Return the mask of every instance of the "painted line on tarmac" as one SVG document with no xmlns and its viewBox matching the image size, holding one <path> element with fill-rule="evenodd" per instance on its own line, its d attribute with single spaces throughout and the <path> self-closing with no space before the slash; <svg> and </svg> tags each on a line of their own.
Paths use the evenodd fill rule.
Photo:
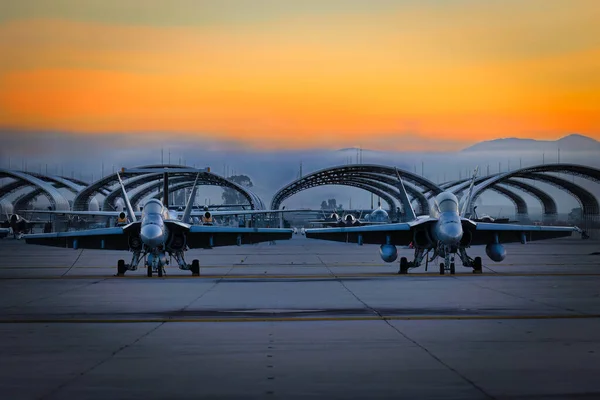
<svg viewBox="0 0 600 400">
<path fill-rule="evenodd" d="M 129 319 L 95 319 L 91 318 L 81 319 L 74 318 L 36 319 L 10 319 L 8 318 L 0 319 L 0 324 L 22 324 L 45 323 L 70 323 L 74 324 L 89 323 L 115 324 L 120 323 L 194 323 L 253 322 L 325 322 L 348 321 L 422 321 L 461 320 L 534 320 L 579 319 L 600 319 L 600 314 L 556 314 L 554 315 L 478 315 L 474 316 L 470 315 L 456 316 L 366 316 L 322 317 L 238 317 L 216 318 L 151 318 Z"/>
<path fill-rule="evenodd" d="M 324 268 L 324 264 L 314 264 L 309 264 L 249 264 L 217 265 L 201 266 L 201 269 L 212 269 L 225 268 L 229 269 L 233 268 L 237 269 L 250 268 L 284 268 L 289 267 L 312 268 Z M 570 267 L 574 264 L 568 263 L 518 263 L 513 264 L 503 264 L 494 267 L 526 267 L 543 266 L 547 267 L 558 266 L 565 266 Z M 325 264 L 330 268 L 346 268 L 373 267 L 390 268 L 389 264 Z M 0 266 L 0 270 L 23 269 L 57 269 L 70 268 L 66 266 L 42 266 L 37 265 L 33 266 Z M 72 269 L 80 269 L 92 269 L 115 268 L 112 266 L 107 265 L 105 266 L 77 266 Z M 591 263 L 578 264 L 579 267 L 595 267 L 598 263 Z"/>
<path fill-rule="evenodd" d="M 568 272 L 562 273 L 555 272 L 541 273 L 508 273 L 496 272 L 487 274 L 459 273 L 452 275 L 447 274 L 443 275 L 432 273 L 421 273 L 405 275 L 400 275 L 396 273 L 379 273 L 349 274 L 289 275 L 274 275 L 264 274 L 242 275 L 202 275 L 198 276 L 184 275 L 169 275 L 161 277 L 155 277 L 149 278 L 144 275 L 129 275 L 122 277 L 118 277 L 114 275 L 92 275 L 38 276 L 12 276 L 4 277 L 0 276 L 0 280 L 27 280 L 80 279 L 119 279 L 123 280 L 144 279 L 157 279 L 161 280 L 178 279 L 221 279 L 225 280 L 242 279 L 271 279 L 276 280 L 281 279 L 312 280 L 316 279 L 325 280 L 347 279 L 360 278 L 378 278 L 413 279 L 419 278 L 440 279 L 447 279 L 469 277 L 478 278 L 487 277 L 559 277 L 563 276 L 582 277 L 600 277 L 600 273 L 589 272 L 573 273 Z"/>
</svg>

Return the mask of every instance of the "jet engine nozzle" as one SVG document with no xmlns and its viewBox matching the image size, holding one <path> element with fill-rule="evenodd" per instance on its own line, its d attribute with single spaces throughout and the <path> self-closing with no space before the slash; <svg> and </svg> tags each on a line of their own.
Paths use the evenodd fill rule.
<svg viewBox="0 0 600 400">
<path fill-rule="evenodd" d="M 144 244 L 150 248 L 154 248 L 163 243 L 163 230 L 159 226 L 152 224 L 148 225 L 142 226 L 140 234 L 141 239 Z"/>
<path fill-rule="evenodd" d="M 389 263 L 393 262 L 397 259 L 398 255 L 398 252 L 396 246 L 389 244 L 385 244 L 380 246 L 380 255 L 383 261 Z"/>
<path fill-rule="evenodd" d="M 504 260 L 506 256 L 506 251 L 503 245 L 498 243 L 491 243 L 493 244 L 488 244 L 486 247 L 486 253 L 488 257 L 492 260 L 496 262 L 500 262 Z"/>
</svg>

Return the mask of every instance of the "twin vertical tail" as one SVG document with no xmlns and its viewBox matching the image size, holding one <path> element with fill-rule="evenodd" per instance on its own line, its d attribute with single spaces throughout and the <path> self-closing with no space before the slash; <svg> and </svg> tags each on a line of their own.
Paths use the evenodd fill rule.
<svg viewBox="0 0 600 400">
<path fill-rule="evenodd" d="M 137 220 L 134 211 L 127 194 L 122 180 L 118 172 L 117 171 L 117 176 L 123 193 L 125 202 L 127 207 L 128 215 L 129 213 L 132 222 L 136 222 Z"/>
<path fill-rule="evenodd" d="M 408 221 L 412 221 L 417 219 L 416 215 L 412 206 L 401 177 L 397 168 L 395 170 L 399 181 L 398 186 L 401 198 L 401 202 L 404 209 L 404 212 L 408 219 Z"/>
<path fill-rule="evenodd" d="M 196 197 L 197 186 L 197 182 L 199 178 L 200 174 L 201 173 L 198 173 L 196 178 L 194 184 L 191 194 L 187 202 L 182 218 L 182 222 L 187 223 L 191 223 L 191 214 L 195 197 Z"/>
<path fill-rule="evenodd" d="M 471 217 L 470 216 L 471 212 L 472 194 L 474 186 L 478 171 L 478 166 L 477 166 L 474 171 L 467 195 L 463 203 L 463 206 L 460 213 L 460 216 L 465 217 Z M 467 212 L 469 215 L 467 216 Z"/>
<path fill-rule="evenodd" d="M 163 175 L 163 204 L 166 210 L 169 206 L 169 190 L 168 173 L 166 170 Z"/>
</svg>

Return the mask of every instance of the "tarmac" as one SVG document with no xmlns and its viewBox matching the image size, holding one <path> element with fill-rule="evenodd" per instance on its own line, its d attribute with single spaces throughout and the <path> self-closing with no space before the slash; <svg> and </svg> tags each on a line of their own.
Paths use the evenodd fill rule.
<svg viewBox="0 0 600 400">
<path fill-rule="evenodd" d="M 189 251 L 185 257 L 200 259 L 201 277 L 168 266 L 166 278 L 146 277 L 145 269 L 128 272 L 125 277 L 114 277 L 119 257 L 129 262 L 130 252 L 64 249 L 38 246 L 7 238 L 0 240 L 0 395 L 4 399 L 286 399 L 291 398 L 368 399 L 600 399 L 600 242 L 570 238 L 506 246 L 508 255 L 501 264 L 487 259 L 483 245 L 469 249 L 469 255 L 484 258 L 484 274 L 472 274 L 470 269 L 457 266 L 457 274 L 440 276 L 436 261 L 402 276 L 397 274 L 398 263 L 386 264 L 379 258 L 378 246 L 323 242 L 295 235 L 291 241 Z M 399 249 L 401 256 L 412 256 L 411 249 Z"/>
</svg>

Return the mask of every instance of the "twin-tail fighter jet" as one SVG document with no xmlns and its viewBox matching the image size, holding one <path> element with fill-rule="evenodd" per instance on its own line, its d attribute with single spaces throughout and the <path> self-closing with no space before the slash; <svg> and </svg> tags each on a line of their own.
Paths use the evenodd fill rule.
<svg viewBox="0 0 600 400">
<path fill-rule="evenodd" d="M 328 227 L 351 227 L 381 224 L 389 224 L 390 220 L 387 212 L 381 208 L 381 204 L 380 206 L 363 219 L 362 216 L 362 210 L 358 218 L 351 213 L 346 213 L 341 217 L 334 211 L 328 218 L 326 217 L 320 220 L 311 220 L 310 223 L 318 223 Z"/>
<path fill-rule="evenodd" d="M 117 264 L 117 275 L 122 276 L 128 271 L 135 271 L 144 259 L 148 278 L 155 273 L 160 277 L 164 275 L 164 268 L 171 257 L 175 259 L 180 269 L 190 271 L 196 277 L 200 272 L 200 265 L 197 259 L 188 264 L 184 257 L 184 252 L 190 248 L 211 248 L 219 246 L 238 245 L 291 239 L 293 229 L 265 228 L 237 228 L 189 225 L 192 206 L 196 192 L 198 175 L 181 220 L 177 219 L 178 215 L 168 209 L 168 173 L 165 171 L 163 179 L 164 187 L 163 191 L 164 195 L 162 204 L 159 199 L 150 199 L 144 204 L 140 221 L 136 217 L 120 176 L 117 174 L 124 197 L 128 213 L 133 221 L 123 226 L 77 231 L 24 235 L 25 243 L 79 249 L 128 250 L 134 254 L 129 265 L 121 258 Z"/>
<path fill-rule="evenodd" d="M 385 262 L 394 262 L 398 256 L 397 246 L 406 246 L 411 244 L 414 249 L 414 260 L 409 262 L 406 257 L 401 257 L 399 274 L 407 274 L 409 269 L 419 267 L 432 250 L 433 256 L 426 260 L 431 261 L 439 257 L 445 260 L 439 264 L 439 273 L 444 274 L 447 270 L 451 274 L 455 273 L 455 256 L 457 253 L 463 266 L 472 268 L 474 273 L 482 273 L 482 262 L 481 257 L 470 258 L 465 250 L 473 245 L 486 245 L 486 254 L 493 261 L 500 262 L 507 256 L 503 244 L 517 242 L 524 244 L 528 241 L 549 239 L 570 236 L 575 231 L 585 234 L 578 227 L 521 225 L 478 222 L 462 217 L 470 207 L 475 174 L 462 208 L 459 213 L 459 201 L 453 193 L 445 191 L 437 195 L 430 215 L 417 217 L 412 207 L 399 173 L 396 170 L 404 209 L 409 218 L 409 222 L 369 226 L 310 229 L 306 229 L 306 237 L 325 240 L 366 244 L 380 244 L 380 255 Z"/>
<path fill-rule="evenodd" d="M 1 230 L 0 231 L 0 237 L 7 236 L 11 231 L 15 239 L 21 238 L 24 234 L 32 232 L 33 228 L 37 225 L 45 225 L 46 221 L 30 221 L 26 219 L 20 215 L 16 214 L 6 214 L 6 220 L 0 223 Z M 6 235 L 3 233 L 6 232 Z"/>
</svg>

